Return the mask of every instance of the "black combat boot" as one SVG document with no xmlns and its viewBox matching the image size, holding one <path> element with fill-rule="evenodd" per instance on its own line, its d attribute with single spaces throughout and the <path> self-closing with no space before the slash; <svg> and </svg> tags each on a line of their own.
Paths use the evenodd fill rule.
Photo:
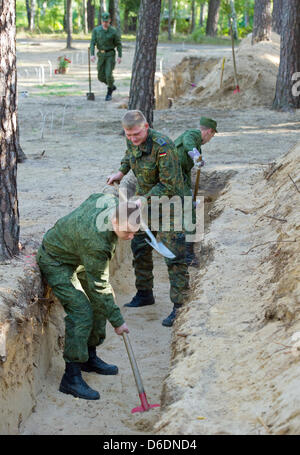
<svg viewBox="0 0 300 455">
<path fill-rule="evenodd" d="M 138 290 L 136 294 L 131 301 L 131 302 L 124 305 L 126 307 L 139 307 L 144 306 L 151 305 L 155 303 L 155 301 L 152 290 Z"/>
<path fill-rule="evenodd" d="M 105 101 L 109 101 L 112 100 L 112 96 L 113 88 L 108 87 L 107 92 L 107 94 L 105 98 Z"/>
<path fill-rule="evenodd" d="M 194 242 L 186 242 L 186 263 L 188 266 L 199 267 L 200 263 L 199 264 L 199 259 L 195 253 L 194 248 Z"/>
<path fill-rule="evenodd" d="M 76 397 L 88 400 L 97 400 L 100 398 L 100 394 L 96 391 L 89 387 L 87 383 L 82 379 L 81 372 L 80 363 L 76 362 L 66 362 L 66 369 L 60 384 L 59 391 L 68 394 L 70 394 Z"/>
<path fill-rule="evenodd" d="M 162 325 L 167 327 L 171 327 L 173 324 L 175 320 L 179 310 L 182 306 L 182 304 L 174 304 L 173 310 L 172 311 L 169 316 L 162 321 Z"/>
<path fill-rule="evenodd" d="M 81 368 L 82 371 L 89 372 L 95 372 L 99 374 L 106 375 L 114 375 L 118 374 L 118 368 L 117 366 L 108 364 L 99 358 L 96 354 L 96 347 L 88 347 L 89 357 L 88 361 L 80 364 Z"/>
</svg>

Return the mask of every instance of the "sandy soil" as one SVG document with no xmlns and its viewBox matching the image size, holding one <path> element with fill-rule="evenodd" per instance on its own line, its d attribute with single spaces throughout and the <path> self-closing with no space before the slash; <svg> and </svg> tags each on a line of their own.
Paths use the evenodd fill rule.
<svg viewBox="0 0 300 455">
<path fill-rule="evenodd" d="M 130 414 L 131 409 L 140 403 L 122 340 L 108 326 L 108 337 L 101 351 L 104 360 L 116 363 L 121 371 L 117 377 L 100 377 L 93 374 L 84 376 L 90 385 L 101 392 L 101 400 L 94 403 L 63 395 L 57 390 L 63 371 L 63 363 L 60 351 L 52 360 L 52 366 L 39 394 L 32 415 L 20 425 L 20 434 L 148 434 L 159 432 L 166 434 L 239 433 L 251 433 L 254 428 L 240 422 L 240 409 L 235 409 L 237 419 L 232 419 L 232 405 L 235 393 L 235 381 L 230 382 L 230 397 L 218 407 L 219 396 L 225 392 L 217 381 L 212 380 L 216 365 L 220 365 L 219 380 L 225 370 L 224 361 L 229 359 L 239 337 L 230 335 L 230 328 L 240 331 L 243 318 L 250 320 L 255 312 L 254 307 L 248 315 L 247 304 L 241 317 L 229 322 L 226 338 L 226 354 L 222 364 L 219 341 L 224 332 L 222 316 L 232 310 L 221 309 L 215 326 L 204 330 L 206 306 L 198 305 L 195 335 L 198 345 L 190 347 L 193 352 L 201 352 L 202 344 L 208 346 L 206 362 L 198 369 L 187 347 L 182 347 L 180 343 L 186 343 L 183 337 L 175 337 L 178 330 L 185 332 L 189 314 L 172 330 L 162 326 L 161 321 L 171 310 L 166 269 L 162 259 L 155 255 L 155 306 L 134 311 L 122 309 L 130 330 L 130 336 L 150 403 L 162 402 L 163 407 L 144 414 Z M 95 102 L 87 101 L 85 95 L 88 90 L 86 55 L 87 43 L 74 42 L 75 51 L 65 51 L 61 42 L 38 42 L 21 40 L 18 44 L 19 92 L 19 115 L 22 146 L 29 160 L 18 167 L 18 182 L 21 223 L 21 243 L 40 241 L 44 233 L 59 218 L 77 206 L 92 193 L 100 191 L 104 188 L 107 175 L 116 170 L 124 151 L 124 138 L 121 134 L 120 120 L 124 112 L 120 107 L 127 100 L 134 49 L 133 44 L 125 44 L 123 61 L 115 71 L 118 90 L 112 102 L 104 103 L 105 88 L 96 81 L 95 65 L 92 71 L 92 90 L 97 98 Z M 225 180 L 230 172 L 234 183 L 227 187 L 229 200 L 224 200 L 212 234 L 207 220 L 207 235 L 217 258 L 207 276 L 205 263 L 200 272 L 191 271 L 196 295 L 204 295 L 207 303 L 216 296 L 212 287 L 215 278 L 220 293 L 226 290 L 226 306 L 236 305 L 236 284 L 239 265 L 233 266 L 238 254 L 230 245 L 244 250 L 259 242 L 260 233 L 248 234 L 248 225 L 242 216 L 237 217 L 227 240 L 227 255 L 218 255 L 222 247 L 223 212 L 237 188 L 241 198 L 236 205 L 243 209 L 247 200 L 251 206 L 254 180 L 262 176 L 267 164 L 282 156 L 299 140 L 299 127 L 300 113 L 277 113 L 263 107 L 239 110 L 228 110 L 193 106 L 181 104 L 170 109 L 155 112 L 155 127 L 174 138 L 187 128 L 198 126 L 198 118 L 203 114 L 218 120 L 219 133 L 203 150 L 207 164 L 205 173 L 207 181 L 216 174 Z M 230 53 L 230 48 L 202 46 L 159 45 L 157 69 L 167 70 L 187 55 L 220 58 Z M 130 267 L 130 251 L 128 243 L 124 248 L 125 254 L 119 264 L 121 269 L 115 272 L 113 282 L 117 301 L 121 306 L 134 294 L 134 277 Z M 67 55 L 73 62 L 68 74 L 50 77 L 48 60 L 54 69 L 58 55 Z M 242 273 L 246 282 L 256 265 L 248 256 L 243 263 Z M 193 388 L 199 381 L 201 385 L 195 409 L 190 413 L 191 400 L 194 400 Z M 44 63 L 45 87 L 40 87 L 36 66 Z M 201 390 L 209 390 L 205 403 L 201 399 Z M 4 273 L 8 284 L 13 275 L 12 270 Z M 249 288 L 244 287 L 243 299 L 247 302 Z M 233 421 L 232 425 L 220 425 L 220 416 L 223 421 Z M 244 375 L 248 365 L 240 365 Z M 190 380 L 189 366 L 194 370 Z"/>
</svg>

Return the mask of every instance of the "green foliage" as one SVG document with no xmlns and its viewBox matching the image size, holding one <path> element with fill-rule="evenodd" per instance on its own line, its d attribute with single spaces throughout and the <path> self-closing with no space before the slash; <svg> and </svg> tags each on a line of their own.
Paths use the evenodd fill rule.
<svg viewBox="0 0 300 455">
<path fill-rule="evenodd" d="M 208 8 L 208 0 L 195 0 L 195 17 L 196 27 L 193 33 L 189 35 L 191 24 L 191 0 L 173 0 L 172 5 L 172 32 L 176 31 L 173 37 L 174 41 L 183 41 L 186 39 L 191 40 L 197 43 L 204 42 L 205 31 Z M 54 33 L 60 36 L 64 31 L 64 24 L 65 0 L 37 0 L 36 23 L 35 31 L 39 33 Z M 238 37 L 242 38 L 252 31 L 255 0 L 234 0 L 234 5 L 236 14 L 238 31 Z M 121 25 L 123 28 L 124 22 L 124 15 L 125 11 L 129 18 L 129 32 L 134 34 L 134 29 L 140 5 L 140 0 L 120 0 L 119 4 L 120 8 Z M 231 14 L 231 5 L 230 0 L 221 0 L 221 3 L 218 26 L 218 36 L 229 36 L 229 18 Z M 83 31 L 83 4 L 82 0 L 73 0 L 73 33 L 80 34 L 81 39 L 86 37 L 82 35 Z M 24 29 L 28 30 L 28 23 L 26 5 L 25 0 L 16 0 L 16 16 L 17 30 Z M 168 28 L 169 3 L 168 0 L 162 0 L 161 17 L 161 28 L 162 36 L 167 32 Z M 205 14 L 203 27 L 196 26 L 199 24 L 200 8 L 201 4 L 205 4 Z M 95 7 L 95 16 L 97 17 L 99 10 L 100 0 L 92 0 Z M 129 34 L 125 36 L 130 40 Z M 106 2 L 108 7 L 108 0 Z"/>
</svg>

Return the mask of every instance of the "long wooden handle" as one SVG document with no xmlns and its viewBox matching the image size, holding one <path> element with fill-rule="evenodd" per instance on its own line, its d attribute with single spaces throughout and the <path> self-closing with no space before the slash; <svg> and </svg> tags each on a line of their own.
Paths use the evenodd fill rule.
<svg viewBox="0 0 300 455">
<path fill-rule="evenodd" d="M 91 78 L 90 63 L 90 47 L 88 47 L 88 62 L 89 78 L 89 93 L 91 93 Z"/>
<path fill-rule="evenodd" d="M 124 333 L 122 334 L 125 345 L 133 372 L 136 384 L 139 394 L 143 394 L 144 392 L 144 387 L 142 381 L 133 351 L 131 345 L 129 338 L 126 332 L 122 332 Z"/>
<path fill-rule="evenodd" d="M 196 201 L 196 198 L 198 193 L 200 178 L 201 169 L 197 169 L 197 171 L 195 185 L 193 199 L 193 201 Z M 202 161 L 202 155 L 200 155 L 197 161 Z"/>
</svg>

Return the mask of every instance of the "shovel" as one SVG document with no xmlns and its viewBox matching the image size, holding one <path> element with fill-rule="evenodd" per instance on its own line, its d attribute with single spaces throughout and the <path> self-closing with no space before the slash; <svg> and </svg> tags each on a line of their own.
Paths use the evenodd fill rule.
<svg viewBox="0 0 300 455">
<path fill-rule="evenodd" d="M 141 227 L 146 233 L 150 239 L 151 240 L 145 239 L 148 244 L 159 253 L 163 256 L 170 259 L 174 259 L 176 257 L 162 242 L 158 242 L 148 227 L 143 221 L 141 218 L 141 224 L 140 222 Z M 126 203 L 127 199 L 116 182 L 114 182 L 114 186 L 119 192 L 120 196 L 123 200 Z"/>
<path fill-rule="evenodd" d="M 91 92 L 91 78 L 90 61 L 90 47 L 88 47 L 88 62 L 89 78 L 89 93 L 86 94 L 87 98 L 87 100 L 95 100 L 95 97 L 94 93 Z"/>
<path fill-rule="evenodd" d="M 131 410 L 131 413 L 142 412 L 148 411 L 149 409 L 160 406 L 160 404 L 150 404 L 148 403 L 146 395 L 142 381 L 138 368 L 134 354 L 132 349 L 128 335 L 124 332 L 122 335 L 131 365 L 135 380 L 140 399 L 142 405 L 136 407 Z"/>
<path fill-rule="evenodd" d="M 234 76 L 236 87 L 233 93 L 235 94 L 240 92 L 239 83 L 238 85 L 237 73 L 235 56 L 234 45 L 234 38 L 232 26 L 232 21 L 230 21 L 230 30 L 232 46 L 233 65 L 234 69 Z"/>
</svg>

